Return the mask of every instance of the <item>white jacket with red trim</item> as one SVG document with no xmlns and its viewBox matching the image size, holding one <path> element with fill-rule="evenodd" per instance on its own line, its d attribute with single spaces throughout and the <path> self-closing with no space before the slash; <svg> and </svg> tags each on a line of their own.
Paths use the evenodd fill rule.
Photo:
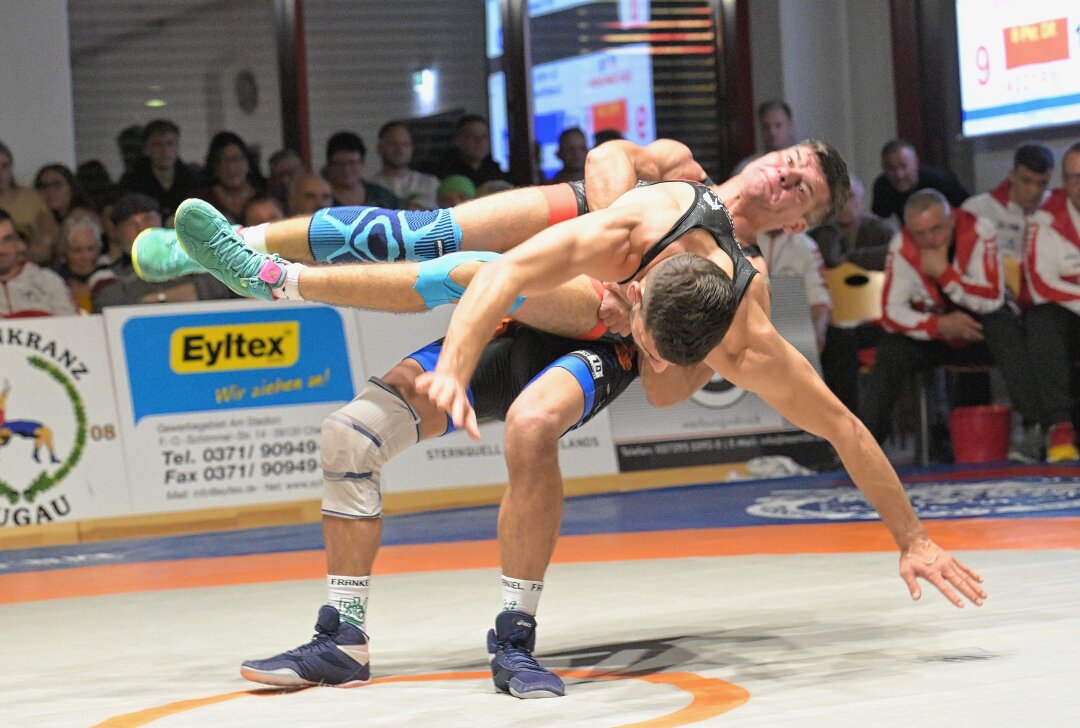
<svg viewBox="0 0 1080 728">
<path fill-rule="evenodd" d="M 1047 202 L 1046 206 L 1034 215 L 1029 223 L 1026 260 L 1024 268 L 1033 302 L 1037 304 L 1057 303 L 1080 315 L 1080 211 L 1063 196 L 1056 196 Z"/>
<path fill-rule="evenodd" d="M 962 205 L 962 209 L 988 220 L 995 226 L 999 248 L 1004 256 L 1011 257 L 1019 263 L 1023 260 L 1028 216 L 1020 206 L 1009 198 L 1011 181 L 1007 178 L 991 191 L 968 198 Z"/>
<path fill-rule="evenodd" d="M 5 282 L 0 282 L 0 318 L 23 316 L 73 315 L 79 313 L 70 290 L 59 275 L 51 270 L 42 268 L 31 262 L 24 262 L 18 273 L 11 279 Z"/>
<path fill-rule="evenodd" d="M 896 235 L 890 244 L 883 295 L 883 310 L 882 325 L 887 330 L 926 340 L 939 338 L 937 320 L 940 315 L 960 308 L 975 314 L 990 313 L 1004 304 L 1004 283 L 1000 257 L 993 225 L 961 209 L 954 209 L 955 229 L 954 236 L 955 250 L 951 266 L 936 281 L 921 273 L 920 254 L 913 238 L 906 228 Z"/>
</svg>

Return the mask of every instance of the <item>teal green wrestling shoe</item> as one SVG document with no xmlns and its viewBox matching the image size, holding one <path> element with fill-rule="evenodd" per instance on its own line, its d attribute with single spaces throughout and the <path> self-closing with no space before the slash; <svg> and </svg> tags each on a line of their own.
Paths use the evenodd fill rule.
<svg viewBox="0 0 1080 728">
<path fill-rule="evenodd" d="M 285 281 L 285 261 L 278 256 L 261 253 L 249 247 L 223 215 L 207 202 L 197 199 L 186 199 L 175 212 L 175 229 L 179 242 L 190 258 L 240 296 L 269 300 L 275 300 L 274 289 L 283 289 Z"/>
<path fill-rule="evenodd" d="M 165 228 L 148 228 L 140 233 L 133 243 L 131 255 L 134 270 L 140 279 L 151 282 L 167 282 L 190 274 L 205 273 L 205 269 L 189 257 L 179 243 L 174 230 Z"/>
</svg>

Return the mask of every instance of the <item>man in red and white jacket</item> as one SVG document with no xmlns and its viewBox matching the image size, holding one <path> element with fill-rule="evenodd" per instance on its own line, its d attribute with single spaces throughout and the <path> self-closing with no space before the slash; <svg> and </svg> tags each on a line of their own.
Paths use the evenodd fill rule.
<svg viewBox="0 0 1080 728">
<path fill-rule="evenodd" d="M 992 223 L 995 227 L 998 247 L 1004 256 L 1013 258 L 1018 263 L 1023 262 L 1027 222 L 1046 200 L 1053 166 L 1053 152 L 1046 146 L 1032 143 L 1019 146 L 1014 155 L 1013 167 L 1003 181 L 991 191 L 971 197 L 962 204 L 963 209 Z"/>
<path fill-rule="evenodd" d="M 869 376 L 862 419 L 879 441 L 889 432 L 894 404 L 903 381 L 915 371 L 953 363 L 993 363 L 999 368 L 1014 406 L 1020 413 L 1026 430 L 1009 457 L 1030 461 L 1039 458 L 1042 439 L 1038 429 L 1041 414 L 1020 320 L 1014 308 L 1005 302 L 1003 273 L 993 225 L 963 210 L 953 210 L 942 194 L 930 188 L 913 193 L 904 207 L 905 228 L 892 240 L 886 267 L 882 324 L 887 332 L 877 348 L 875 365 Z"/>
<path fill-rule="evenodd" d="M 48 269 L 42 268 L 26 259 L 27 245 L 16 233 L 13 221 L 6 211 L 0 209 L 0 318 L 57 315 L 73 315 L 78 312 L 70 291 L 59 275 Z"/>
<path fill-rule="evenodd" d="M 1080 459 L 1071 417 L 1073 402 L 1070 389 L 1072 363 L 1080 352 L 1080 141 L 1067 150 L 1062 161 L 1063 194 L 1055 194 L 1030 221 L 1024 270 L 1034 305 L 1026 314 L 1027 333 L 1032 359 L 1039 364 L 1035 379 L 1044 411 L 1043 424 L 1047 433 L 1047 460 L 1051 462 L 1074 461 Z"/>
</svg>

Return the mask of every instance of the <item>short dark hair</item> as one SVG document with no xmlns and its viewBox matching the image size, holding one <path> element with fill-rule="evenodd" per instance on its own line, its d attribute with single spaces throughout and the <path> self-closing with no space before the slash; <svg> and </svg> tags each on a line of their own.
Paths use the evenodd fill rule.
<svg viewBox="0 0 1080 728">
<path fill-rule="evenodd" d="M 300 158 L 299 154 L 293 149 L 286 147 L 275 151 L 269 158 L 268 165 L 271 169 L 280 161 L 287 158 L 295 158 L 299 160 Z"/>
<path fill-rule="evenodd" d="M 488 122 L 486 118 L 477 114 L 467 114 L 459 118 L 455 125 L 455 134 L 460 133 L 464 128 L 470 124 L 478 122 L 488 126 Z"/>
<path fill-rule="evenodd" d="M 328 163 L 332 155 L 340 151 L 353 152 L 358 152 L 363 161 L 366 157 L 366 147 L 362 139 L 358 134 L 347 131 L 339 131 L 334 134 L 328 139 L 326 149 L 326 159 Z"/>
<path fill-rule="evenodd" d="M 770 111 L 778 109 L 783 111 L 790 121 L 793 119 L 793 113 L 789 105 L 785 102 L 781 100 L 769 100 L 760 104 L 757 109 L 757 118 L 760 120 Z"/>
<path fill-rule="evenodd" d="M 249 212 L 253 206 L 268 203 L 273 204 L 284 216 L 284 211 L 279 201 L 275 198 L 268 195 L 255 195 L 246 202 L 243 207 L 240 218 L 242 220 L 246 220 Z"/>
<path fill-rule="evenodd" d="M 1018 147 L 1014 155 L 1013 167 L 1022 166 L 1037 174 L 1043 174 L 1052 169 L 1054 162 L 1053 152 L 1047 146 L 1036 143 L 1028 143 Z"/>
<path fill-rule="evenodd" d="M 915 146 L 910 142 L 901 138 L 896 138 L 889 141 L 882 147 L 881 154 L 882 159 L 902 149 L 910 149 L 914 152 L 916 151 Z"/>
<path fill-rule="evenodd" d="M 143 136 L 144 144 L 153 134 L 165 134 L 170 133 L 180 136 L 180 129 L 175 123 L 167 119 L 156 119 L 147 123 L 143 129 Z"/>
<path fill-rule="evenodd" d="M 70 169 L 66 165 L 58 163 L 52 163 L 44 166 L 38 170 L 35 176 L 33 185 L 36 189 L 40 189 L 42 178 L 48 171 L 61 175 L 70 188 L 70 209 L 81 207 L 88 209 L 96 210 L 95 204 Z"/>
<path fill-rule="evenodd" d="M 402 119 L 394 119 L 383 124 L 379 129 L 377 135 L 377 139 L 381 140 L 392 128 L 402 127 L 409 131 L 408 125 Z"/>
<path fill-rule="evenodd" d="M 1066 150 L 1062 156 L 1062 161 L 1063 165 L 1066 158 L 1071 155 L 1080 153 L 1080 141 L 1074 143 L 1068 148 Z"/>
<path fill-rule="evenodd" d="M 585 132 L 579 127 L 574 126 L 563 130 L 560 134 L 558 138 L 558 144 L 561 145 L 566 137 L 572 134 L 579 134 L 585 137 Z"/>
<path fill-rule="evenodd" d="M 808 224 L 815 225 L 830 221 L 842 210 L 847 203 L 851 191 L 850 176 L 845 160 L 835 148 L 825 142 L 814 139 L 806 139 L 799 144 L 810 146 L 817 158 L 828 187 L 830 198 L 830 204 L 826 212 L 818 219 L 807 220 Z"/>
<path fill-rule="evenodd" d="M 160 212 L 160 205 L 153 197 L 140 193 L 125 193 L 117 199 L 112 208 L 110 217 L 113 224 L 118 225 L 135 214 L 151 212 Z"/>
<path fill-rule="evenodd" d="M 619 140 L 624 138 L 622 133 L 616 129 L 607 128 L 596 131 L 594 135 L 594 144 L 597 146 L 608 141 Z"/>
<path fill-rule="evenodd" d="M 734 317 L 738 304 L 735 288 L 731 278 L 717 265 L 707 258 L 691 253 L 679 253 L 660 262 L 648 275 L 649 282 L 643 307 L 644 325 L 654 339 L 657 354 L 673 364 L 684 366 L 700 363 L 725 335 Z"/>
</svg>

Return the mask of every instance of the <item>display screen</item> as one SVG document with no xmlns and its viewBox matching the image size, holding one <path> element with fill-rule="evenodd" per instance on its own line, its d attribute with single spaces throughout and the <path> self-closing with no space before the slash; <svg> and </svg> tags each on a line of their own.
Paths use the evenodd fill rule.
<svg viewBox="0 0 1080 728">
<path fill-rule="evenodd" d="M 956 0 L 959 65 L 961 86 L 962 132 L 966 137 L 1080 122 L 1080 3 L 1076 0 Z"/>
<path fill-rule="evenodd" d="M 530 0 L 534 133 L 540 149 L 540 167 L 545 177 L 552 177 L 563 166 L 556 156 L 559 134 L 573 126 L 582 129 L 591 147 L 596 130 L 614 129 L 627 139 L 644 144 L 656 139 L 653 79 L 653 51 L 648 43 L 626 43 L 617 35 L 620 31 L 648 28 L 650 0 L 620 0 L 616 3 L 591 0 Z M 489 110 L 493 157 L 505 170 L 509 164 L 505 77 L 502 67 L 502 32 L 498 0 L 487 0 Z"/>
</svg>

